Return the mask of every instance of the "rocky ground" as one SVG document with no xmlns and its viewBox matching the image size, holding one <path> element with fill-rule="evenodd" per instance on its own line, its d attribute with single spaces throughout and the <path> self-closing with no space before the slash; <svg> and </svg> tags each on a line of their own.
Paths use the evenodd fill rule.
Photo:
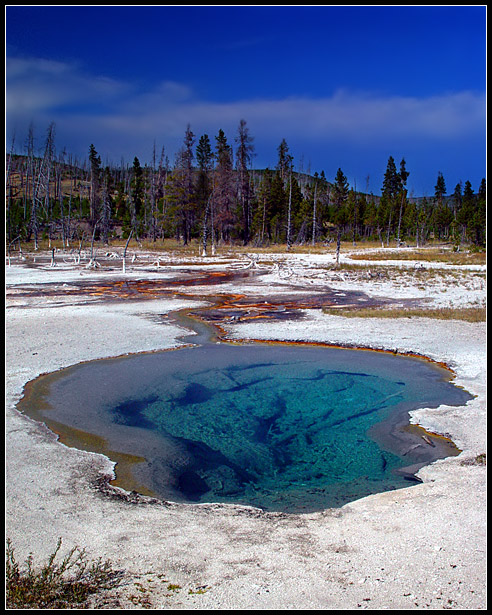
<svg viewBox="0 0 492 615">
<path fill-rule="evenodd" d="M 19 562 L 32 552 L 35 562 L 45 561 L 61 536 L 64 550 L 79 544 L 90 557 L 108 559 L 125 574 L 122 586 L 94 599 L 96 608 L 225 609 L 406 609 L 415 608 L 486 609 L 486 467 L 481 461 L 486 450 L 486 323 L 421 317 L 385 318 L 344 317 L 325 310 L 336 305 L 403 307 L 484 307 L 486 299 L 485 267 L 398 259 L 398 251 L 384 262 L 352 260 L 344 253 L 340 269 L 334 269 L 334 254 L 228 254 L 225 250 L 216 257 L 178 257 L 174 254 L 133 252 L 124 267 L 117 251 L 101 254 L 95 262 L 77 261 L 73 255 L 29 254 L 11 258 L 6 267 L 6 534 L 11 539 Z M 213 504 L 194 505 L 160 502 L 113 486 L 114 464 L 107 456 L 66 447 L 44 426 L 19 413 L 15 406 L 28 382 L 41 374 L 92 359 L 178 347 L 185 332 L 171 314 L 186 307 L 216 323 L 229 338 L 314 341 L 419 354 L 450 366 L 457 384 L 476 396 L 464 407 L 442 407 L 415 411 L 410 419 L 431 432 L 450 436 L 463 453 L 437 462 L 420 470 L 421 484 L 360 499 L 337 509 L 302 515 L 268 513 L 249 507 Z"/>
</svg>

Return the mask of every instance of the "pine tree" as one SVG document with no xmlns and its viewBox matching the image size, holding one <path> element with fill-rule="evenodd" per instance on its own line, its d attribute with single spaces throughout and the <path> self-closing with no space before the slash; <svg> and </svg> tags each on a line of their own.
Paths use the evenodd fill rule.
<svg viewBox="0 0 492 615">
<path fill-rule="evenodd" d="M 454 218 L 456 219 L 462 203 L 462 182 L 459 182 L 455 187 L 452 198 L 453 200 L 453 210 Z"/>
<path fill-rule="evenodd" d="M 270 199 L 271 197 L 271 215 L 270 219 L 271 239 L 276 243 L 281 241 L 285 241 L 285 223 L 285 212 L 287 208 L 288 196 L 286 192 L 282 178 L 279 172 L 277 170 L 272 179 Z"/>
<path fill-rule="evenodd" d="M 236 152 L 236 167 L 238 175 L 237 184 L 238 200 L 240 204 L 242 213 L 242 238 L 245 245 L 250 242 L 251 226 L 251 202 L 252 198 L 249 173 L 249 167 L 251 164 L 254 150 L 253 143 L 253 139 L 249 134 L 249 130 L 246 125 L 246 121 L 241 118 L 237 133 L 236 142 L 238 146 Z"/>
<path fill-rule="evenodd" d="M 465 181 L 461 207 L 457 217 L 457 220 L 461 226 L 461 242 L 465 242 L 469 237 L 469 232 L 472 228 L 472 224 L 475 211 L 475 196 L 470 181 Z"/>
<path fill-rule="evenodd" d="M 217 161 L 215 173 L 215 196 L 214 200 L 216 207 L 216 216 L 214 216 L 220 236 L 221 241 L 229 241 L 235 220 L 234 215 L 234 204 L 233 167 L 233 159 L 232 150 L 228 142 L 224 132 L 221 128 L 216 138 L 216 161 Z"/>
<path fill-rule="evenodd" d="M 292 195 L 291 200 L 292 214 L 292 236 L 294 244 L 303 244 L 307 241 L 312 224 L 312 205 L 308 198 L 305 198 L 301 187 L 300 177 L 296 174 L 292 172 Z"/>
<path fill-rule="evenodd" d="M 282 141 L 277 149 L 278 153 L 278 160 L 277 169 L 283 182 L 286 182 L 289 174 L 291 170 L 292 162 L 292 156 L 289 155 L 289 149 L 285 139 L 282 139 Z"/>
<path fill-rule="evenodd" d="M 445 202 L 444 198 L 446 194 L 446 187 L 444 178 L 442 172 L 439 172 L 435 188 L 435 193 L 434 197 L 435 201 L 435 205 L 433 213 L 434 228 L 434 232 L 437 233 L 438 238 L 447 237 L 449 234 L 450 227 L 453 221 L 453 214 Z"/>
<path fill-rule="evenodd" d="M 389 243 L 389 238 L 396 216 L 398 197 L 401 193 L 402 187 L 402 179 L 400 175 L 397 171 L 395 162 L 393 157 L 389 156 L 386 170 L 383 181 L 383 185 L 381 201 L 380 205 L 382 217 L 381 222 L 387 226 L 387 246 Z"/>
<path fill-rule="evenodd" d="M 393 157 L 389 156 L 386 170 L 383 181 L 383 186 L 382 195 L 390 198 L 391 199 L 395 197 L 400 191 L 401 187 L 401 178 L 397 171 L 395 162 Z"/>
<path fill-rule="evenodd" d="M 445 195 L 446 195 L 446 187 L 444 178 L 442 172 L 439 171 L 437 181 L 435 188 L 435 197 L 437 201 L 441 204 Z"/>
<path fill-rule="evenodd" d="M 334 206 L 333 221 L 336 225 L 337 233 L 336 262 L 336 268 L 339 264 L 342 226 L 346 221 L 347 216 L 346 207 L 349 191 L 348 182 L 346 177 L 340 168 L 339 168 L 336 175 L 334 184 L 331 191 L 331 198 Z"/>
<path fill-rule="evenodd" d="M 200 137 L 196 150 L 196 158 L 200 172 L 205 175 L 208 180 L 208 174 L 211 169 L 213 165 L 213 154 L 211 146 L 210 140 L 207 134 L 205 134 Z"/>
<path fill-rule="evenodd" d="M 90 224 L 93 229 L 97 223 L 99 213 L 101 181 L 101 159 L 96 150 L 93 144 L 91 144 L 89 150 L 90 176 Z"/>
<path fill-rule="evenodd" d="M 277 174 L 286 192 L 286 198 L 287 204 L 284 223 L 286 231 L 286 238 L 287 250 L 290 250 L 292 243 L 292 185 L 293 163 L 293 156 L 289 154 L 289 149 L 285 139 L 282 139 L 282 141 L 277 149 L 278 153 Z"/>
<path fill-rule="evenodd" d="M 400 202 L 399 215 L 398 227 L 397 236 L 397 246 L 400 247 L 401 243 L 401 226 L 404 214 L 407 193 L 406 188 L 406 184 L 409 174 L 409 173 L 406 169 L 406 162 L 403 158 L 400 163 L 400 174 L 399 172 L 400 184 L 401 195 L 399 198 Z"/>
<path fill-rule="evenodd" d="M 474 226 L 476 234 L 475 239 L 475 243 L 478 245 L 485 245 L 486 237 L 486 181 L 484 177 L 481 181 L 477 195 L 477 201 L 476 212 L 474 218 Z"/>
<path fill-rule="evenodd" d="M 430 209 L 429 204 L 426 197 L 424 197 L 419 205 L 416 209 L 416 219 L 415 223 L 416 233 L 416 247 L 418 248 L 425 244 L 427 235 L 427 229 L 428 223 L 430 216 Z"/>
</svg>

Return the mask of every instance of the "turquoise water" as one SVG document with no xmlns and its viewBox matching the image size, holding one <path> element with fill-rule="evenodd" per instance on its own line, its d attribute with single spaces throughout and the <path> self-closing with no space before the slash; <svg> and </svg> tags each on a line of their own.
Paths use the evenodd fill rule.
<svg viewBox="0 0 492 615">
<path fill-rule="evenodd" d="M 147 461 L 134 468 L 137 478 L 160 498 L 190 502 L 231 502 L 253 505 L 268 510 L 291 512 L 318 510 L 330 506 L 337 506 L 370 493 L 410 486 L 408 473 L 401 469 L 414 463 L 426 463 L 437 453 L 416 436 L 407 435 L 401 427 L 407 423 L 409 408 L 464 404 L 471 396 L 446 380 L 447 373 L 423 361 L 370 352 L 300 346 L 206 344 L 198 347 L 85 364 L 67 370 L 51 384 L 47 400 L 51 408 L 48 414 L 57 421 L 107 438 L 112 449 L 143 456 Z"/>
</svg>

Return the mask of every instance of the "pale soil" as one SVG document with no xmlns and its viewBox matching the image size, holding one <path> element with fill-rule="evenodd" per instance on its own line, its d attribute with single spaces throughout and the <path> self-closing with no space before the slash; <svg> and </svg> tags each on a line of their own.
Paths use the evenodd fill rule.
<svg viewBox="0 0 492 615">
<path fill-rule="evenodd" d="M 100 608 L 221 609 L 400 609 L 421 608 L 486 609 L 486 467 L 472 461 L 486 450 L 486 324 L 421 318 L 385 319 L 344 318 L 309 309 L 302 321 L 239 321 L 226 325 L 231 338 L 317 341 L 417 353 L 447 364 L 455 373 L 455 383 L 477 396 L 464 407 L 415 411 L 411 419 L 430 431 L 450 436 L 463 452 L 458 456 L 439 461 L 419 471 L 423 484 L 364 498 L 340 508 L 307 515 L 267 514 L 252 508 L 222 505 L 163 504 L 105 485 L 103 478 L 113 476 L 114 464 L 105 456 L 65 447 L 45 428 L 14 409 L 26 383 L 38 375 L 91 359 L 176 347 L 183 332 L 165 318 L 172 310 L 204 304 L 181 296 L 144 300 L 101 301 L 99 297 L 73 296 L 39 297 L 23 295 L 25 289 L 46 288 L 49 283 L 68 290 L 75 281 L 121 279 L 164 279 L 194 268 L 162 257 L 159 269 L 144 254 L 122 274 L 121 265 L 93 270 L 60 262 L 49 268 L 49 259 L 30 268 L 14 259 L 6 269 L 6 536 L 11 539 L 20 562 L 32 551 L 35 562 L 44 561 L 62 537 L 64 550 L 79 544 L 93 558 L 111 559 L 115 566 L 126 571 L 125 584 L 97 603 Z M 424 278 L 413 263 L 397 263 L 400 273 L 374 280 L 367 272 L 334 272 L 332 254 L 307 256 L 279 254 L 262 259 L 196 259 L 195 269 L 240 269 L 247 266 L 268 272 L 263 277 L 220 287 L 220 292 L 254 293 L 269 299 L 306 288 L 358 289 L 376 296 L 425 300 L 427 306 L 453 306 L 486 305 L 485 268 L 453 268 L 443 265 Z M 188 293 L 215 294 L 217 288 L 183 288 Z"/>
</svg>

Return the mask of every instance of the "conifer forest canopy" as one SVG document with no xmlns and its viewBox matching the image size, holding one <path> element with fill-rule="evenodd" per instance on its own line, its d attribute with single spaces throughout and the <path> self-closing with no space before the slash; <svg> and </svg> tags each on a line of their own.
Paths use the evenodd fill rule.
<svg viewBox="0 0 492 615">
<path fill-rule="evenodd" d="M 56 125 L 49 124 L 41 151 L 35 147 L 32 126 L 29 131 L 23 154 L 15 154 L 13 145 L 6 157 L 6 233 L 8 247 L 18 242 L 38 242 L 43 239 L 58 240 L 65 247 L 86 237 L 107 243 L 113 239 L 160 240 L 174 238 L 185 244 L 198 240 L 204 246 L 223 243 L 253 246 L 316 244 L 320 242 L 378 240 L 381 244 L 413 242 L 419 247 L 432 239 L 480 248 L 486 245 L 486 183 L 484 178 L 478 187 L 467 181 L 448 187 L 442 173 L 438 172 L 433 196 L 413 196 L 408 193 L 407 180 L 410 173 L 405 160 L 396 160 L 389 154 L 385 175 L 381 179 L 381 194 L 376 196 L 359 187 L 350 187 L 342 168 L 332 177 L 295 171 L 295 161 L 284 138 L 277 148 L 277 161 L 274 168 L 257 169 L 253 168 L 254 140 L 245 121 L 241 120 L 232 139 L 220 129 L 216 136 L 196 135 L 187 126 L 181 149 L 171 163 L 163 147 L 159 152 L 154 145 L 151 163 L 141 164 L 136 156 L 131 165 L 103 165 L 95 144 L 88 144 L 88 159 L 81 161 L 65 151 L 57 152 L 55 142 Z"/>
</svg>

